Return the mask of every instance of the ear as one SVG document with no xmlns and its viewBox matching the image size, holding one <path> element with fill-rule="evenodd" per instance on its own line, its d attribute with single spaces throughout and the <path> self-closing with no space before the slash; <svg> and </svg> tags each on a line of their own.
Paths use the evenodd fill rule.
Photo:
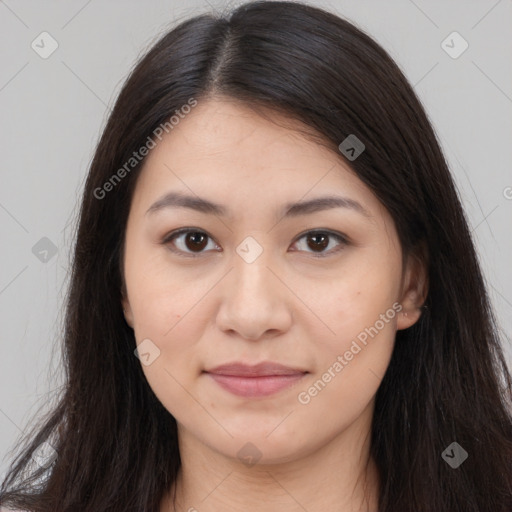
<svg viewBox="0 0 512 512">
<path fill-rule="evenodd" d="M 397 329 L 399 330 L 408 328 L 415 324 L 421 316 L 422 312 L 422 307 L 426 299 L 428 292 L 428 258 L 423 245 L 423 250 L 419 253 L 411 253 L 406 261 L 402 282 L 401 297 L 400 304 L 403 306 L 397 318 Z"/>
<path fill-rule="evenodd" d="M 121 302 L 122 304 L 124 316 L 127 323 L 132 329 L 133 327 L 133 315 L 131 307 L 128 299 L 127 299 L 125 294 L 123 294 Z"/>
</svg>

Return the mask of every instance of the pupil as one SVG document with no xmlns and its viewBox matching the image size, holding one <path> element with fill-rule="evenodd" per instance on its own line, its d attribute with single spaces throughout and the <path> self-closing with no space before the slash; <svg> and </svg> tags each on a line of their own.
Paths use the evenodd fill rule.
<svg viewBox="0 0 512 512">
<path fill-rule="evenodd" d="M 322 241 L 320 245 L 317 244 L 309 247 L 312 249 L 316 251 L 319 247 L 321 251 L 322 250 L 325 249 L 328 245 L 328 236 L 327 236 L 323 234 L 313 234 L 315 235 L 310 235 L 309 240 L 311 240 L 317 238 L 322 238 Z"/>
<path fill-rule="evenodd" d="M 188 248 L 192 250 L 199 249 L 199 250 L 203 249 L 206 245 L 205 240 L 206 242 L 206 237 L 204 234 L 197 232 L 192 232 L 194 233 L 189 233 L 186 238 L 187 245 Z M 190 240 L 192 240 L 192 247 L 188 246 Z"/>
</svg>

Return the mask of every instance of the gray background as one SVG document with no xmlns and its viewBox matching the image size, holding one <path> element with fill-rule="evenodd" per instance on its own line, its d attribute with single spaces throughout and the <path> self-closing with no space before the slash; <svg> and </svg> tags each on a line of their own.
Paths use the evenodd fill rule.
<svg viewBox="0 0 512 512">
<path fill-rule="evenodd" d="M 2 246 L 0 272 L 1 355 L 0 364 L 0 477 L 6 470 L 10 452 L 19 435 L 32 424 L 38 408 L 45 412 L 63 381 L 59 346 L 73 225 L 88 165 L 110 107 L 130 69 L 139 54 L 177 21 L 204 11 L 223 10 L 229 3 L 218 1 L 126 1 L 20 1 L 0 1 L 0 74 L 1 150 L 0 222 Z M 349 19 L 374 37 L 396 59 L 422 100 L 440 139 L 462 197 L 504 337 L 512 334 L 512 170 L 512 38 L 512 0 L 449 1 L 437 0 L 351 1 L 333 0 L 314 2 Z M 441 44 L 453 31 L 458 31 L 470 46 L 458 58 L 452 58 Z M 58 49 L 45 60 L 31 48 L 32 41 L 48 50 L 49 42 L 38 37 L 45 30 L 58 42 Z M 57 249 L 56 254 L 40 252 L 48 242 L 39 240 L 46 236 Z M 460 39 L 447 39 L 452 54 L 462 48 Z M 507 358 L 512 368 L 512 347 L 506 341 Z"/>
</svg>

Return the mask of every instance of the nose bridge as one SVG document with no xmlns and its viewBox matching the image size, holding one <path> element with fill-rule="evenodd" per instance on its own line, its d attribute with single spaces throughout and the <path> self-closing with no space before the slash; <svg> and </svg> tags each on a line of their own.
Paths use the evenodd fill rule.
<svg viewBox="0 0 512 512">
<path fill-rule="evenodd" d="M 279 281 L 271 270 L 275 266 L 271 259 L 271 252 L 264 250 L 261 244 L 256 245 L 254 240 L 244 240 L 237 248 L 237 254 L 233 254 L 233 268 L 225 285 L 218 317 L 218 325 L 220 329 L 237 331 L 243 338 L 257 339 L 267 331 L 282 331 L 288 328 L 291 316 L 282 288 Z"/>
<path fill-rule="evenodd" d="M 259 305 L 260 308 L 266 305 L 271 306 L 276 293 L 276 281 L 275 277 L 268 267 L 272 267 L 272 263 L 270 260 L 270 251 L 264 250 L 262 245 L 250 237 L 244 241 L 236 248 L 237 255 L 234 258 L 233 264 L 234 266 L 232 279 L 233 283 L 232 293 L 239 299 L 245 302 L 258 302 L 263 301 Z"/>
</svg>

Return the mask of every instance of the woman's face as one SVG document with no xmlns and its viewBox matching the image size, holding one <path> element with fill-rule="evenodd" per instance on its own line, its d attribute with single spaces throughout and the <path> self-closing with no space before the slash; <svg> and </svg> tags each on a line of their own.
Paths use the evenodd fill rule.
<svg viewBox="0 0 512 512">
<path fill-rule="evenodd" d="M 151 149 L 137 183 L 127 224 L 124 269 L 127 294 L 123 301 L 127 321 L 133 328 L 145 376 L 158 399 L 177 420 L 180 431 L 222 454 L 242 460 L 248 456 L 269 463 L 289 461 L 313 452 L 350 428 L 368 430 L 373 412 L 373 399 L 391 358 L 396 330 L 410 327 L 418 318 L 418 279 L 413 268 L 402 268 L 401 249 L 393 221 L 384 207 L 341 158 L 292 129 L 270 122 L 239 103 L 224 99 L 201 102 Z M 233 376 L 216 376 L 208 371 L 220 365 L 239 363 L 251 366 L 263 362 L 277 363 L 293 370 L 291 375 L 269 376 Z M 338 199 L 330 202 L 307 203 L 327 196 Z M 191 233 L 171 234 L 186 227 Z"/>
</svg>

